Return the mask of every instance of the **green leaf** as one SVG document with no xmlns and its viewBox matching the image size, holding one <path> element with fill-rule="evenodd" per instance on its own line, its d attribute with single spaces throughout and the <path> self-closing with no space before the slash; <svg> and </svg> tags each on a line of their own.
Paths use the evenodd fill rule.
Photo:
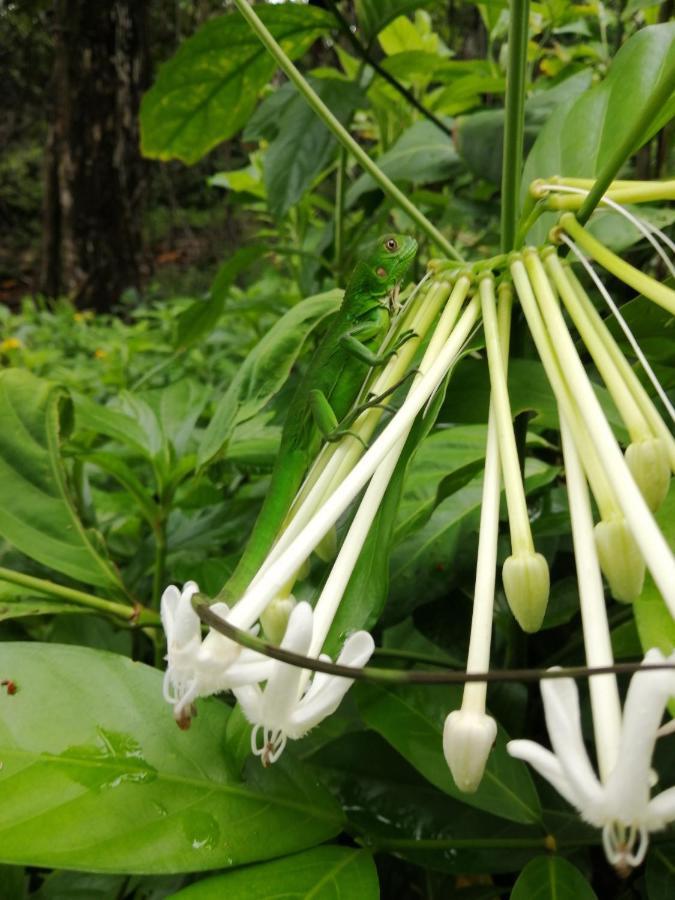
<svg viewBox="0 0 675 900">
<path fill-rule="evenodd" d="M 12 643 L 3 646 L 3 676 L 15 680 L 17 693 L 0 695 L 0 788 L 3 800 L 0 810 L 0 862 L 81 869 L 98 872 L 152 874 L 199 871 L 239 865 L 296 852 L 331 838 L 341 830 L 341 814 L 332 797 L 297 763 L 265 770 L 252 759 L 243 781 L 235 774 L 222 746 L 229 708 L 216 700 L 203 701 L 189 731 L 179 731 L 162 696 L 162 673 L 112 653 L 72 646 Z"/>
<path fill-rule="evenodd" d="M 278 900 L 282 896 L 288 900 L 350 900 L 378 900 L 380 895 L 376 869 L 371 854 L 362 849 L 333 846 L 324 846 L 279 860 L 258 865 L 201 881 L 173 895 L 174 900 L 226 900 Z"/>
<path fill-rule="evenodd" d="M 176 322 L 176 336 L 175 345 L 177 349 L 184 349 L 199 341 L 215 327 L 223 311 L 225 302 L 231 287 L 239 273 L 260 257 L 261 247 L 254 244 L 239 249 L 224 263 L 220 266 L 210 290 L 209 298 L 205 300 L 197 300 L 181 313 Z"/>
<path fill-rule="evenodd" d="M 116 409 L 96 403 L 83 395 L 75 394 L 73 398 L 77 428 L 89 429 L 97 434 L 109 437 L 137 451 L 146 458 L 152 458 L 151 450 L 145 433 L 141 425 L 129 415 Z"/>
<path fill-rule="evenodd" d="M 458 874 L 519 871 L 534 856 L 541 852 L 545 845 L 541 826 L 516 824 L 468 806 L 434 787 L 376 733 L 371 731 L 346 734 L 322 746 L 311 756 L 311 761 L 321 773 L 321 777 L 348 812 L 350 832 L 358 835 L 359 843 L 379 851 L 393 853 L 419 866 L 438 871 Z M 446 894 L 435 894 L 441 900 Z"/>
<path fill-rule="evenodd" d="M 198 453 L 198 466 L 203 466 L 223 449 L 236 425 L 249 419 L 259 411 L 283 385 L 309 334 L 327 316 L 338 309 L 343 292 L 336 289 L 303 300 L 282 316 L 253 348 L 237 371 L 228 388 L 218 404 L 204 435 Z"/>
<path fill-rule="evenodd" d="M 281 127 L 265 153 L 264 162 L 264 176 L 268 206 L 274 216 L 281 219 L 310 187 L 313 181 L 336 156 L 338 145 L 331 132 L 292 85 L 288 84 L 277 93 L 287 93 L 288 98 L 281 110 Z M 356 108 L 365 106 L 365 97 L 357 85 L 339 78 L 312 78 L 310 82 L 315 91 L 342 124 L 346 124 Z"/>
<path fill-rule="evenodd" d="M 633 35 L 619 50 L 604 81 L 558 108 L 540 134 L 527 159 L 523 174 L 521 192 L 524 198 L 533 179 L 559 175 L 569 177 L 593 177 L 598 174 L 632 127 L 661 81 L 675 65 L 675 23 L 671 22 L 644 28 Z M 535 243 L 543 242 L 554 218 L 553 214 L 542 217 L 528 234 L 528 240 Z M 675 95 L 651 128 L 644 130 L 643 143 L 675 113 Z"/>
<path fill-rule="evenodd" d="M 404 14 L 429 5 L 430 0 L 356 0 L 356 11 L 357 21 L 363 33 L 366 43 L 370 44 L 380 31 L 396 18 Z"/>
<path fill-rule="evenodd" d="M 670 900 L 675 894 L 675 845 L 671 843 L 651 847 L 647 858 L 646 869 L 647 900 Z"/>
<path fill-rule="evenodd" d="M 86 530 L 79 518 L 70 495 L 59 449 L 61 424 L 71 411 L 67 396 L 60 388 L 23 370 L 9 369 L 0 374 L 0 534 L 20 551 L 38 562 L 84 583 L 119 592 L 123 587 L 111 563 L 100 553 L 98 536 Z"/>
<path fill-rule="evenodd" d="M 378 166 L 388 177 L 396 182 L 409 182 L 421 184 L 446 180 L 458 166 L 459 160 L 451 139 L 432 122 L 424 119 L 415 123 L 403 133 L 390 149 L 377 159 Z M 370 174 L 362 174 L 346 193 L 346 204 L 352 207 L 361 195 L 377 187 Z"/>
<path fill-rule="evenodd" d="M 457 149 L 468 169 L 475 174 L 495 184 L 500 184 L 502 172 L 502 157 L 505 110 L 486 110 L 457 118 L 455 126 L 455 136 Z M 561 105 L 577 97 L 590 86 L 592 78 L 591 70 L 585 70 L 572 76 L 553 88 L 539 91 L 525 102 L 524 145 L 526 152 L 532 146 L 546 121 L 556 113 Z"/>
<path fill-rule="evenodd" d="M 254 109 L 259 92 L 272 78 L 276 64 L 244 19 L 236 12 L 207 21 L 195 35 L 183 43 L 174 57 L 161 66 L 155 84 L 144 96 L 141 108 L 141 148 L 145 156 L 165 160 L 177 158 L 189 164 L 195 163 L 217 144 L 232 136 L 244 126 Z M 289 57 L 295 59 L 307 51 L 314 41 L 334 25 L 334 20 L 327 12 L 313 7 L 284 4 L 276 6 L 257 5 L 256 12 Z"/>
<path fill-rule="evenodd" d="M 528 863 L 519 876 L 510 895 L 510 900 L 597 900 L 597 896 L 589 884 L 576 867 L 564 859 L 554 856 L 540 856 Z"/>
<path fill-rule="evenodd" d="M 389 688 L 359 684 L 355 694 L 364 722 L 383 737 L 430 782 L 449 795 L 469 805 L 515 822 L 530 823 L 541 821 L 541 810 L 535 787 L 525 765 L 509 756 L 506 750 L 506 736 L 500 728 L 495 746 L 490 755 L 482 783 L 474 794 L 465 794 L 456 787 L 443 753 L 442 738 L 444 721 L 447 714 L 461 705 L 461 688 L 454 686 L 438 691 L 425 686 L 411 685 Z"/>
<path fill-rule="evenodd" d="M 28 594 L 28 589 L 0 580 L 0 621 L 33 616 L 39 616 L 63 613 L 88 613 L 92 611 L 82 607 L 35 594 Z"/>
<path fill-rule="evenodd" d="M 408 613 L 417 603 L 431 601 L 442 586 L 443 591 L 447 589 L 447 570 L 451 569 L 458 553 L 474 535 L 478 525 L 482 495 L 482 474 L 472 478 L 466 485 L 440 502 L 423 526 L 414 530 L 396 545 L 392 555 L 390 603 L 394 605 L 398 616 Z M 559 470 L 536 459 L 527 458 L 525 487 L 528 492 L 554 480 Z M 428 500 L 422 497 L 418 502 L 420 506 L 419 516 L 428 509 Z M 419 514 L 409 508 L 407 514 L 415 517 Z"/>
</svg>

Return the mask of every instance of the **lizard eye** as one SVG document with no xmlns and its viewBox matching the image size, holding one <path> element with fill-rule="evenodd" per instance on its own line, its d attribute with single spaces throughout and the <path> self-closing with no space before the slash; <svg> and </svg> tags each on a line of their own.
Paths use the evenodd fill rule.
<svg viewBox="0 0 675 900">
<path fill-rule="evenodd" d="M 390 238 L 385 241 L 385 248 L 390 251 L 393 252 L 398 249 L 398 243 L 394 238 Z"/>
</svg>

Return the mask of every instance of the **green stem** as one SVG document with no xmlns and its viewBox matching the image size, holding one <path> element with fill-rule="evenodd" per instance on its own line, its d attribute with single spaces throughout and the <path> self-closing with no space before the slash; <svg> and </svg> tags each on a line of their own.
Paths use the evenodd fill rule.
<svg viewBox="0 0 675 900">
<path fill-rule="evenodd" d="M 352 29 L 350 24 L 341 13 L 335 0 L 330 0 L 331 11 L 339 24 L 346 37 L 360 58 L 366 63 L 381 77 L 388 83 L 416 109 L 426 118 L 432 122 L 447 135 L 452 139 L 452 129 L 443 122 L 429 110 L 402 84 L 372 57 L 370 50 L 362 44 Z"/>
<path fill-rule="evenodd" d="M 345 187 L 345 181 L 347 158 L 347 153 L 344 147 L 341 147 L 339 151 L 336 180 L 334 223 L 334 251 L 335 267 L 338 274 L 341 272 L 343 253 L 344 211 Z"/>
<path fill-rule="evenodd" d="M 586 223 L 620 169 L 631 155 L 644 141 L 645 135 L 649 134 L 655 118 L 660 113 L 675 90 L 675 60 L 674 58 L 658 86 L 625 136 L 612 153 L 598 176 L 576 217 L 582 225 Z"/>
<path fill-rule="evenodd" d="M 501 235 L 501 249 L 507 253 L 515 247 L 520 185 L 522 173 L 524 122 L 524 108 L 526 76 L 529 14 L 529 0 L 514 0 L 511 4 L 508 42 L 509 54 L 507 77 L 502 183 Z"/>
<path fill-rule="evenodd" d="M 337 119 L 303 77 L 250 6 L 246 0 L 234 0 L 236 6 L 261 41 L 310 106 L 328 127 L 336 138 L 370 175 L 389 199 L 408 215 L 419 228 L 447 254 L 457 259 L 462 258 L 456 249 L 443 235 L 415 206 L 408 198 L 380 169 Z"/>
<path fill-rule="evenodd" d="M 76 605 L 94 609 L 121 619 L 127 622 L 131 620 L 138 626 L 159 625 L 159 616 L 154 612 L 146 608 L 138 606 L 133 607 L 100 598 L 82 591 L 57 584 L 50 581 L 0 567 L 0 579 L 38 592 L 66 600 Z"/>
<path fill-rule="evenodd" d="M 161 518 L 157 523 L 154 530 L 155 548 L 155 554 L 153 570 L 152 603 L 153 609 L 158 609 L 165 582 L 165 568 L 167 551 L 166 532 L 166 520 L 163 514 Z"/>
</svg>

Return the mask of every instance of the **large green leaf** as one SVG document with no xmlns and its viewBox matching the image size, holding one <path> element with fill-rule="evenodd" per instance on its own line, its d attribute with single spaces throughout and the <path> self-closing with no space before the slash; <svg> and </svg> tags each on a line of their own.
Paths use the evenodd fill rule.
<svg viewBox="0 0 675 900">
<path fill-rule="evenodd" d="M 303 300 L 281 317 L 267 333 L 252 349 L 238 370 L 225 393 L 217 405 L 211 421 L 203 437 L 198 453 L 198 464 L 202 466 L 220 452 L 229 439 L 235 426 L 256 414 L 280 388 L 286 380 L 295 361 L 308 335 L 324 318 L 338 309 L 343 292 L 336 289 Z"/>
<path fill-rule="evenodd" d="M 370 731 L 346 734 L 322 745 L 310 759 L 347 812 L 349 831 L 358 835 L 359 842 L 376 851 L 393 853 L 423 868 L 457 874 L 518 871 L 545 847 L 542 826 L 518 824 L 471 807 L 434 787 L 376 733 Z M 446 898 L 445 892 L 434 896 Z"/>
<path fill-rule="evenodd" d="M 510 900 L 597 900 L 596 894 L 577 868 L 563 858 L 552 856 L 540 856 L 528 863 L 521 873 L 511 893 Z"/>
<path fill-rule="evenodd" d="M 633 35 L 624 45 L 614 59 L 605 80 L 555 111 L 540 134 L 528 157 L 524 169 L 521 189 L 524 197 L 533 179 L 560 175 L 570 177 L 593 177 L 598 174 L 634 125 L 652 95 L 667 77 L 671 78 L 675 64 L 675 21 L 645 28 Z M 675 94 L 649 129 L 645 129 L 641 139 L 643 143 L 675 113 Z M 545 215 L 530 232 L 527 239 L 536 243 L 544 241 L 553 217 Z"/>
<path fill-rule="evenodd" d="M 455 140 L 458 152 L 471 172 L 496 184 L 501 182 L 503 141 L 505 110 L 482 110 L 472 115 L 458 117 L 455 126 Z M 592 74 L 590 70 L 585 70 L 574 75 L 552 88 L 539 91 L 525 101 L 524 144 L 526 152 L 532 146 L 546 121 L 564 104 L 570 102 L 591 86 Z"/>
<path fill-rule="evenodd" d="M 396 182 L 404 182 L 422 184 L 446 180 L 460 162 L 451 139 L 432 122 L 424 119 L 415 123 L 407 129 L 390 149 L 377 159 L 378 166 L 388 177 Z M 347 191 L 346 202 L 350 207 L 364 193 L 377 187 L 370 174 L 362 174 Z"/>
<path fill-rule="evenodd" d="M 477 529 L 482 495 L 482 474 L 478 474 L 458 490 L 441 500 L 422 527 L 413 530 L 396 545 L 392 554 L 390 604 L 395 607 L 398 618 L 409 612 L 420 602 L 428 602 L 442 590 L 447 590 L 448 573 L 457 555 Z M 525 487 L 528 492 L 550 482 L 556 477 L 558 469 L 529 457 L 526 461 Z M 406 514 L 413 520 L 418 520 L 428 513 L 430 499 L 420 494 L 406 503 Z"/>
<path fill-rule="evenodd" d="M 278 900 L 283 896 L 284 900 L 366 900 L 377 900 L 379 893 L 377 874 L 371 855 L 363 849 L 333 846 L 327 846 L 308 850 L 303 853 L 203 880 L 173 895 L 176 900 L 235 900 Z"/>
<path fill-rule="evenodd" d="M 189 164 L 196 162 L 217 144 L 233 135 L 243 127 L 254 109 L 259 92 L 270 80 L 275 70 L 275 63 L 248 24 L 238 13 L 232 13 L 207 21 L 196 34 L 181 45 L 175 56 L 161 67 L 155 84 L 144 96 L 141 108 L 141 147 L 146 156 L 165 160 L 177 157 Z M 277 6 L 258 5 L 256 12 L 289 57 L 293 59 L 303 54 L 317 38 L 335 24 L 328 12 L 313 7 L 284 4 Z"/>
<path fill-rule="evenodd" d="M 461 688 L 455 686 L 439 689 L 416 685 L 398 686 L 391 688 L 369 685 L 359 685 L 354 692 L 364 721 L 387 741 L 427 779 L 438 788 L 453 797 L 477 808 L 516 822 L 531 823 L 540 821 L 541 811 L 535 787 L 525 765 L 509 756 L 506 750 L 506 736 L 500 728 L 495 746 L 489 758 L 482 783 L 474 794 L 464 794 L 456 787 L 443 753 L 442 742 L 443 726 L 446 715 L 461 705 Z"/>
<path fill-rule="evenodd" d="M 8 369 L 0 374 L 0 534 L 23 553 L 43 564 L 82 582 L 111 590 L 121 591 L 121 583 L 113 567 L 100 550 L 97 535 L 87 531 L 80 520 L 70 496 L 59 449 L 60 431 L 63 417 L 72 412 L 65 393 L 52 383 L 39 379 L 26 370 Z"/>
<path fill-rule="evenodd" d="M 291 83 L 287 83 L 267 98 L 260 106 L 246 133 L 247 138 L 253 133 L 260 132 L 271 142 L 265 152 L 263 166 L 268 207 L 272 214 L 280 218 L 299 200 L 315 179 L 336 155 L 338 146 L 332 134 Z M 357 85 L 338 77 L 309 78 L 312 87 L 338 120 L 345 124 L 356 109 L 366 106 L 365 96 Z"/>
<path fill-rule="evenodd" d="M 297 763 L 265 769 L 251 759 L 245 780 L 240 780 L 223 748 L 228 708 L 218 701 L 203 701 L 189 731 L 179 731 L 162 696 L 162 673 L 118 655 L 72 646 L 12 643 L 2 646 L 3 677 L 13 678 L 18 692 L 0 695 L 0 792 L 0 862 L 83 869 L 91 871 L 155 874 L 229 867 L 295 852 L 325 841 L 341 830 L 341 813 L 331 796 Z"/>
</svg>

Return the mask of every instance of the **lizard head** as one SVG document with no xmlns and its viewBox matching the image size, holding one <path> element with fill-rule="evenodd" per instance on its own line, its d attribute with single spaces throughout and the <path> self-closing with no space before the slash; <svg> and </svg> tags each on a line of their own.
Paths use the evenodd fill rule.
<svg viewBox="0 0 675 900">
<path fill-rule="evenodd" d="M 384 292 L 388 292 L 401 282 L 415 255 L 418 247 L 416 240 L 409 236 L 391 233 L 382 236 L 375 241 L 371 253 L 367 259 L 368 266 L 378 285 Z"/>
</svg>

